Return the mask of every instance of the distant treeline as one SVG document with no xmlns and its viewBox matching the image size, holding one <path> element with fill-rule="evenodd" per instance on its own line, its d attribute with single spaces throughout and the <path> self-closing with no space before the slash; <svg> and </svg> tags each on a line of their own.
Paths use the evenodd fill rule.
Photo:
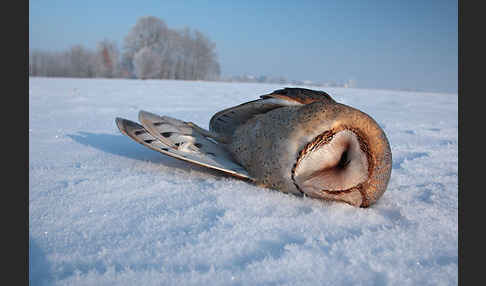
<svg viewBox="0 0 486 286">
<path fill-rule="evenodd" d="M 35 50 L 30 51 L 29 60 L 29 75 L 34 76 L 59 77 L 92 77 L 115 78 L 167 79 L 204 80 L 217 80 L 220 76 L 220 68 L 215 51 L 216 46 L 207 36 L 195 29 L 185 28 L 181 30 L 169 29 L 163 20 L 150 16 L 138 18 L 137 23 L 129 32 L 124 39 L 123 52 L 120 53 L 115 43 L 106 39 L 98 43 L 95 51 L 91 50 L 79 45 L 71 47 L 68 51 L 58 52 Z"/>
</svg>

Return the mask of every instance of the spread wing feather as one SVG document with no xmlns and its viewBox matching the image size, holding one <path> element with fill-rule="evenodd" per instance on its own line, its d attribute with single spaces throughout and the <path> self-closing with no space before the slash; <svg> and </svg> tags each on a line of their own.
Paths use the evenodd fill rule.
<svg viewBox="0 0 486 286">
<path fill-rule="evenodd" d="M 121 118 L 116 118 L 116 124 L 121 132 L 135 141 L 151 149 L 177 159 L 224 172 L 230 175 L 243 179 L 253 180 L 249 175 L 246 170 L 234 161 L 231 156 L 223 147 L 199 134 L 184 122 L 170 117 L 159 117 L 163 119 L 163 124 L 154 124 L 157 132 L 163 134 L 170 133 L 170 136 L 164 137 L 163 141 L 156 137 L 143 126 L 135 122 Z M 155 123 L 162 122 L 157 120 Z"/>
</svg>

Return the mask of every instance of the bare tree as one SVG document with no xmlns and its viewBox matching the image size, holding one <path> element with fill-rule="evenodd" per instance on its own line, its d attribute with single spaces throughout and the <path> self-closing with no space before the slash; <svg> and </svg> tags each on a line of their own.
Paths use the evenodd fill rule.
<svg viewBox="0 0 486 286">
<path fill-rule="evenodd" d="M 96 56 L 96 77 L 102 77 L 111 78 L 119 76 L 119 55 L 118 50 L 115 43 L 108 41 L 106 39 L 98 43 L 97 47 Z"/>
</svg>

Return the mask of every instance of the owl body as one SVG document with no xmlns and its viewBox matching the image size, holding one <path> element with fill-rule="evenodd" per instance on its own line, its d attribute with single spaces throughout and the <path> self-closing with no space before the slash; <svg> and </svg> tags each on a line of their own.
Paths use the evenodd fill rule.
<svg viewBox="0 0 486 286">
<path fill-rule="evenodd" d="M 296 194 L 300 195 L 301 193 L 295 186 L 291 179 L 291 169 L 296 159 L 299 142 L 303 140 L 297 135 L 299 126 L 296 116 L 300 107 L 282 107 L 254 117 L 236 128 L 227 147 L 237 162 L 244 166 L 249 173 L 255 180 L 258 185 L 279 190 L 283 192 Z"/>
<path fill-rule="evenodd" d="M 314 198 L 346 202 L 354 206 L 368 207 L 379 199 L 386 189 L 391 172 L 391 150 L 385 134 L 378 124 L 368 115 L 355 108 L 336 102 L 326 92 L 295 88 L 286 88 L 263 96 L 259 99 L 220 111 L 211 118 L 208 131 L 185 122 L 165 117 L 160 117 L 144 112 L 139 116 L 143 126 L 135 126 L 132 132 L 117 121 L 120 130 L 142 144 L 149 142 L 148 147 L 177 158 L 222 170 L 237 176 L 248 178 L 259 186 L 297 195 L 306 195 Z M 154 136 L 149 139 L 138 137 L 147 133 Z M 151 146 L 160 142 L 165 143 L 158 147 Z M 210 156 L 198 158 L 198 153 Z M 190 157 L 192 149 L 195 153 Z M 214 147 L 211 142 L 217 142 Z M 185 153 L 180 150 L 190 150 Z M 185 141 L 181 143 L 170 142 Z"/>
</svg>

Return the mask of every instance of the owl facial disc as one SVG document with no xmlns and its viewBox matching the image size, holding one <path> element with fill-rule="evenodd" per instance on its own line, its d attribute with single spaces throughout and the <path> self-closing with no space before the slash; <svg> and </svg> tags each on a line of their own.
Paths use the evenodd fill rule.
<svg viewBox="0 0 486 286">
<path fill-rule="evenodd" d="M 348 191 L 366 181 L 369 177 L 368 169 L 369 165 L 366 153 L 361 149 L 360 142 L 357 135 L 353 131 L 345 129 L 334 134 L 330 132 L 324 133 L 306 146 L 302 151 L 297 161 L 294 171 L 293 177 L 296 184 L 301 191 L 307 194 L 320 194 L 322 197 L 322 192 L 330 193 Z"/>
</svg>

